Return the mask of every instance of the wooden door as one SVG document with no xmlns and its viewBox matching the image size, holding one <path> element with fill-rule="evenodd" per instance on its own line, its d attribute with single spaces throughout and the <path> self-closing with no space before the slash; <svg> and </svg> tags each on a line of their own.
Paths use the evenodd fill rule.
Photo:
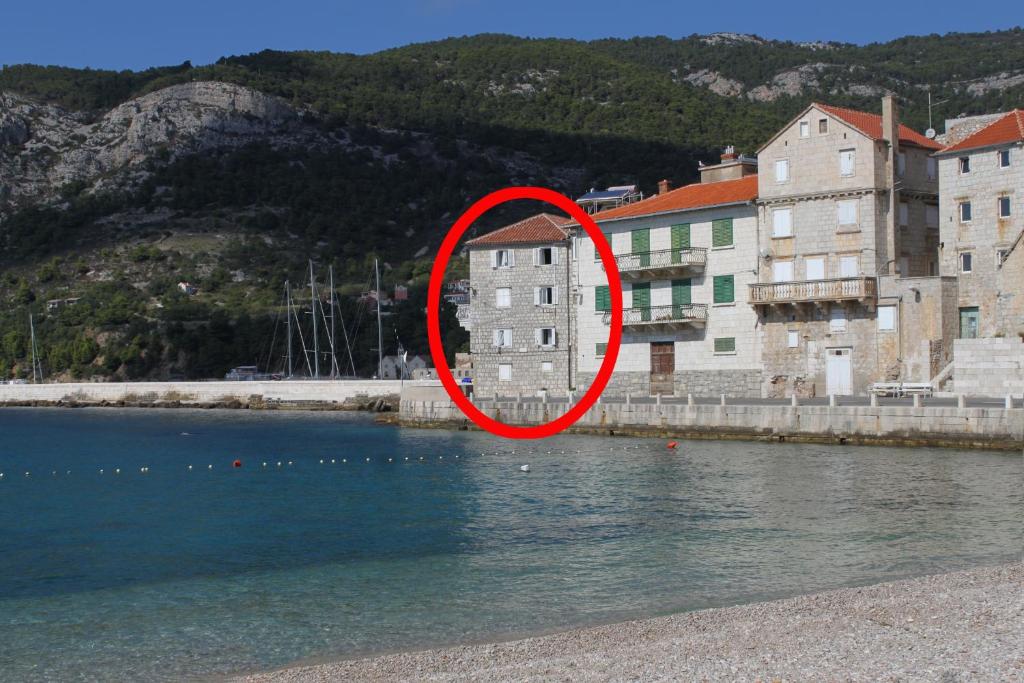
<svg viewBox="0 0 1024 683">
<path fill-rule="evenodd" d="M 827 350 L 826 382 L 828 395 L 852 395 L 852 348 L 833 348 Z"/>
<path fill-rule="evenodd" d="M 674 394 L 674 342 L 668 341 L 666 342 L 651 342 L 650 346 L 651 360 L 651 372 L 650 379 L 651 395 L 663 394 L 668 395 Z"/>
</svg>

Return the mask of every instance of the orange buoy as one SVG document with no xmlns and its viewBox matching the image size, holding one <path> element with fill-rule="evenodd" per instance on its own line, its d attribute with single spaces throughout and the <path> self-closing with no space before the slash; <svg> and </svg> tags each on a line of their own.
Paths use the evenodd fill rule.
<svg viewBox="0 0 1024 683">
<path fill-rule="evenodd" d="M 233 467 L 238 468 L 242 467 L 242 461 L 239 459 L 237 459 L 233 461 Z"/>
<path fill-rule="evenodd" d="M 678 446 L 678 442 L 674 441 L 669 441 L 667 444 L 667 448 L 672 449 L 676 449 Z"/>
</svg>

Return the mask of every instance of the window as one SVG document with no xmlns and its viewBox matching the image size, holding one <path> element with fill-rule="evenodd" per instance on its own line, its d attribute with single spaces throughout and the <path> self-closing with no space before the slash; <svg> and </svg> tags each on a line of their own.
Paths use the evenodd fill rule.
<svg viewBox="0 0 1024 683">
<path fill-rule="evenodd" d="M 508 348 L 512 346 L 512 328 L 504 328 L 502 329 L 495 329 L 493 332 L 493 346 L 503 348 Z"/>
<path fill-rule="evenodd" d="M 558 305 L 558 288 L 551 286 L 545 286 L 543 287 L 534 287 L 534 304 L 542 306 Z"/>
<path fill-rule="evenodd" d="M 841 150 L 839 153 L 840 175 L 844 177 L 852 177 L 855 173 L 855 150 L 851 149 L 846 150 Z"/>
<path fill-rule="evenodd" d="M 595 343 L 595 357 L 601 357 L 605 356 L 607 348 L 607 343 Z"/>
<path fill-rule="evenodd" d="M 898 271 L 901 276 L 906 277 L 910 277 L 910 257 L 904 253 L 899 259 L 899 269 Z"/>
<path fill-rule="evenodd" d="M 787 333 L 787 344 L 788 348 L 797 348 L 799 345 L 799 332 L 794 330 L 788 330 Z"/>
<path fill-rule="evenodd" d="M 788 282 L 793 280 L 793 261 L 789 260 L 777 260 L 773 262 L 773 282 Z"/>
<path fill-rule="evenodd" d="M 819 256 L 817 257 L 809 257 L 805 259 L 806 280 L 820 280 L 825 279 L 825 261 L 824 257 Z"/>
<path fill-rule="evenodd" d="M 799 136 L 802 138 L 806 138 L 810 136 L 810 121 L 800 121 L 799 124 Z"/>
<path fill-rule="evenodd" d="M 512 250 L 502 249 L 491 251 L 491 268 L 508 268 L 514 266 L 514 253 Z"/>
<path fill-rule="evenodd" d="M 997 249 L 995 253 L 995 264 L 997 268 L 1000 268 L 1008 253 L 1009 253 L 1009 249 Z"/>
<path fill-rule="evenodd" d="M 691 295 L 691 279 L 687 279 L 671 280 L 672 306 L 682 306 L 692 304 Z"/>
<path fill-rule="evenodd" d="M 600 260 L 600 255 L 598 249 L 597 243 L 595 240 L 594 247 L 594 260 Z M 610 248 L 612 244 L 611 236 L 609 235 L 604 235 L 605 238 Z"/>
<path fill-rule="evenodd" d="M 498 381 L 511 381 L 512 377 L 512 364 L 498 364 Z"/>
<path fill-rule="evenodd" d="M 735 337 L 719 337 L 714 339 L 714 354 L 735 354 L 736 350 Z"/>
<path fill-rule="evenodd" d="M 895 330 L 896 318 L 896 306 L 886 305 L 888 306 L 879 306 L 877 310 L 877 322 L 879 331 L 891 331 Z"/>
<path fill-rule="evenodd" d="M 792 226 L 792 208 L 779 208 L 772 211 L 773 227 L 773 237 L 790 237 L 793 235 Z"/>
<path fill-rule="evenodd" d="M 496 307 L 501 308 L 506 308 L 511 307 L 511 288 L 498 288 L 495 290 L 496 296 Z"/>
<path fill-rule="evenodd" d="M 959 202 L 959 214 L 961 223 L 969 223 L 972 218 L 972 211 L 971 204 L 969 201 Z"/>
<path fill-rule="evenodd" d="M 937 228 L 939 223 L 939 208 L 935 205 L 926 205 L 925 210 L 925 222 L 927 227 L 932 228 Z"/>
<path fill-rule="evenodd" d="M 998 217 L 1003 218 L 1010 217 L 1011 213 L 1011 200 L 1009 196 L 998 197 Z"/>
<path fill-rule="evenodd" d="M 855 255 L 840 256 L 840 277 L 856 277 L 860 274 L 859 257 Z"/>
<path fill-rule="evenodd" d="M 973 256 L 972 252 L 962 252 L 960 255 L 960 273 L 971 273 L 973 268 Z"/>
<path fill-rule="evenodd" d="M 958 159 L 958 165 L 960 175 L 969 174 L 971 170 L 970 161 L 970 157 L 962 157 Z"/>
<path fill-rule="evenodd" d="M 558 263 L 558 251 L 553 247 L 541 247 L 534 250 L 534 265 L 553 265 Z"/>
<path fill-rule="evenodd" d="M 777 183 L 783 183 L 789 180 L 789 159 L 781 159 L 775 161 L 775 179 Z"/>
<path fill-rule="evenodd" d="M 719 219 L 712 222 L 712 247 L 728 247 L 733 245 L 733 218 Z"/>
<path fill-rule="evenodd" d="M 899 202 L 899 210 L 898 217 L 900 227 L 905 227 L 909 225 L 909 204 L 906 202 Z"/>
<path fill-rule="evenodd" d="M 600 285 L 595 287 L 595 311 L 611 311 L 610 290 L 608 285 Z"/>
<path fill-rule="evenodd" d="M 847 321 L 845 309 L 841 307 L 833 307 L 830 312 L 830 332 L 845 332 L 847 328 Z"/>
<path fill-rule="evenodd" d="M 896 159 L 896 171 L 898 176 L 903 177 L 906 172 L 906 155 L 902 152 L 898 152 Z"/>
<path fill-rule="evenodd" d="M 714 276 L 713 281 L 713 302 L 717 304 L 720 303 L 730 303 L 734 302 L 734 275 L 723 275 L 721 276 Z"/>
<path fill-rule="evenodd" d="M 818 122 L 818 128 L 819 134 L 828 134 L 828 118 L 821 118 Z"/>
<path fill-rule="evenodd" d="M 1001 150 L 997 152 L 998 168 L 1008 168 L 1010 165 L 1010 150 Z"/>
<path fill-rule="evenodd" d="M 837 201 L 837 214 L 839 226 L 854 226 L 858 224 L 857 210 L 858 202 L 854 199 Z"/>
<path fill-rule="evenodd" d="M 539 328 L 535 330 L 535 340 L 538 345 L 544 347 L 554 347 L 556 344 L 556 332 L 554 327 L 546 327 L 544 328 Z"/>
<path fill-rule="evenodd" d="M 928 180 L 937 180 L 937 160 L 932 157 L 927 157 L 926 162 L 926 172 Z"/>
<path fill-rule="evenodd" d="M 541 364 L 541 373 L 553 373 L 553 361 L 543 361 Z"/>
<path fill-rule="evenodd" d="M 690 224 L 677 224 L 671 226 L 670 233 L 670 247 L 672 251 L 672 263 L 678 263 L 682 262 L 682 251 L 691 247 L 691 228 Z"/>
</svg>

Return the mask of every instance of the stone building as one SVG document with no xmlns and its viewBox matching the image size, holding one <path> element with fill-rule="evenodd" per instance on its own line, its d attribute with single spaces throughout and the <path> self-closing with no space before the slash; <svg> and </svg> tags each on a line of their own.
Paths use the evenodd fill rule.
<svg viewBox="0 0 1024 683">
<path fill-rule="evenodd" d="M 937 153 L 940 187 L 940 249 L 942 273 L 958 279 L 959 338 L 968 338 L 1017 335 L 1024 328 L 1024 276 L 1021 272 L 1022 234 L 1024 230 L 1024 110 L 1019 109 L 1002 115 L 947 121 L 947 130 L 969 132 L 947 138 L 948 145 Z"/>
<path fill-rule="evenodd" d="M 459 323 L 470 331 L 474 393 L 483 396 L 527 394 L 532 395 L 542 390 L 565 393 L 571 386 L 572 368 L 572 308 L 568 219 L 547 213 L 536 215 L 467 242 L 470 264 L 470 303 L 459 307 Z"/>
<path fill-rule="evenodd" d="M 765 378 L 764 393 L 769 396 L 864 393 L 873 382 L 887 380 L 928 381 L 951 360 L 950 309 L 940 299 L 955 287 L 955 279 L 941 280 L 938 276 L 938 172 L 932 155 L 941 145 L 900 124 L 894 99 L 885 97 L 880 115 L 812 103 L 759 150 L 758 202 L 759 256 L 756 262 L 757 282 L 750 286 L 749 301 L 758 313 Z"/>
<path fill-rule="evenodd" d="M 399 354 L 395 355 L 387 355 L 382 358 L 382 379 L 418 379 L 417 374 L 423 374 L 420 371 L 430 368 L 430 363 L 428 359 L 418 355 L 410 355 L 403 361 L 401 348 Z"/>
<path fill-rule="evenodd" d="M 671 190 L 663 180 L 656 196 L 592 215 L 613 250 L 623 287 L 623 335 L 616 367 L 608 386 L 613 393 L 759 395 L 761 374 L 755 315 L 743 298 L 749 283 L 753 282 L 757 260 L 756 161 L 739 157 L 729 148 L 719 164 L 700 167 L 702 182 Z M 611 313 L 607 278 L 591 238 L 581 231 L 576 238 L 574 273 L 578 294 L 575 389 L 583 390 L 594 380 L 606 350 Z"/>
</svg>

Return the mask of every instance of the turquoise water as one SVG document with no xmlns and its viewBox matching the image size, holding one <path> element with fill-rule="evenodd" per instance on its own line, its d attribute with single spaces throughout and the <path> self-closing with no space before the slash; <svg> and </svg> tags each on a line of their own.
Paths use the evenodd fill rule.
<svg viewBox="0 0 1024 683">
<path fill-rule="evenodd" d="M 686 442 L 674 453 L 656 439 L 561 436 L 534 443 L 506 442 L 485 434 L 382 427 L 359 415 L 229 412 L 4 409 L 0 411 L 0 663 L 0 680 L 173 680 L 279 666 L 297 661 L 498 638 L 648 615 L 724 605 L 1018 559 L 1024 541 L 1020 454 L 724 442 Z"/>
</svg>

